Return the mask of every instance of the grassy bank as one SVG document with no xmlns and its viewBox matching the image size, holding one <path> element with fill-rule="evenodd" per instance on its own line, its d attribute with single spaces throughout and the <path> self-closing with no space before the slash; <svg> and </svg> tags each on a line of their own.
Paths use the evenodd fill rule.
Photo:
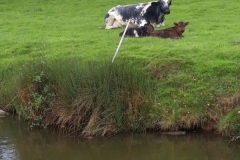
<svg viewBox="0 0 240 160">
<path fill-rule="evenodd" d="M 238 9 L 240 5 L 237 0 L 227 4 L 222 1 L 202 1 L 193 0 L 173 1 L 171 8 L 171 14 L 165 17 L 165 27 L 171 27 L 174 23 L 182 20 L 191 22 L 186 28 L 183 39 L 177 40 L 150 38 L 129 38 L 124 40 L 114 63 L 110 63 L 120 39 L 118 35 L 124 29 L 104 30 L 103 18 L 108 9 L 119 4 L 137 3 L 139 1 L 101 1 L 97 2 L 81 1 L 26 1 L 10 2 L 3 0 L 0 6 L 1 17 L 0 72 L 0 107 L 14 112 L 29 121 L 31 127 L 45 127 L 52 125 L 70 132 L 78 132 L 83 135 L 104 135 L 127 131 L 144 131 L 148 129 L 159 130 L 174 130 L 200 128 L 217 130 L 221 133 L 235 135 L 239 135 L 240 105 L 240 59 L 239 46 L 240 37 L 238 15 Z"/>
</svg>

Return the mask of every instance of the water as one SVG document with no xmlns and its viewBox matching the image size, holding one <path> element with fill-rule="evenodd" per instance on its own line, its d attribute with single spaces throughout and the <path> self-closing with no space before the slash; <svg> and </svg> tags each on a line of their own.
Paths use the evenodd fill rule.
<svg viewBox="0 0 240 160">
<path fill-rule="evenodd" d="M 185 135 L 178 136 L 170 135 L 162 135 L 159 133 L 135 134 L 123 134 L 108 138 L 104 138 L 82 139 L 78 137 L 65 136 L 53 131 L 29 131 L 25 124 L 17 121 L 14 117 L 9 116 L 4 118 L 0 118 L 0 160 L 240 160 L 240 146 L 239 142 L 229 143 L 229 139 L 208 133 L 188 133 Z"/>
</svg>

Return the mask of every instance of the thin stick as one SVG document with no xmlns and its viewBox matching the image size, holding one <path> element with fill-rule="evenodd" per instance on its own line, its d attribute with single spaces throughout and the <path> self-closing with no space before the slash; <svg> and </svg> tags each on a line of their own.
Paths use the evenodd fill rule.
<svg viewBox="0 0 240 160">
<path fill-rule="evenodd" d="M 113 63 L 116 56 L 120 47 L 124 37 L 127 29 L 130 22 L 130 18 L 127 24 L 123 34 L 120 41 L 115 53 L 113 59 L 112 58 L 112 63 Z"/>
</svg>

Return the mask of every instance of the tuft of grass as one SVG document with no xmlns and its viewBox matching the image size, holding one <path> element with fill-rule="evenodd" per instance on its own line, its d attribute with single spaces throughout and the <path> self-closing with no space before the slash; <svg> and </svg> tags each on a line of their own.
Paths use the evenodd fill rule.
<svg viewBox="0 0 240 160">
<path fill-rule="evenodd" d="M 120 131 L 144 131 L 150 123 L 148 117 L 152 101 L 150 97 L 154 94 L 152 90 L 153 84 L 147 74 L 142 70 L 129 63 L 123 61 L 112 64 L 112 63 L 102 61 L 96 62 L 80 62 L 74 59 L 60 61 L 32 61 L 23 66 L 22 72 L 14 85 L 16 87 L 17 97 L 13 106 L 19 116 L 29 121 L 31 128 L 45 128 L 49 125 L 55 126 L 59 128 L 63 128 L 69 132 L 76 132 L 85 136 L 94 136 L 114 134 Z"/>
<path fill-rule="evenodd" d="M 221 133 L 226 134 L 232 136 L 239 135 L 240 133 L 240 108 L 238 108 L 240 107 L 236 108 L 230 111 L 222 117 L 223 118 L 219 121 L 218 126 L 218 131 Z"/>
</svg>

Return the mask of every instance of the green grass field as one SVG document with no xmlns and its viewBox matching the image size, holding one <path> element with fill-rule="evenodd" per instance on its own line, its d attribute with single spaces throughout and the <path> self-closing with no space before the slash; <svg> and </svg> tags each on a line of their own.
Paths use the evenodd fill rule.
<svg viewBox="0 0 240 160">
<path fill-rule="evenodd" d="M 228 2 L 221 0 L 192 0 L 172 1 L 171 13 L 165 16 L 165 28 L 173 26 L 174 22 L 183 21 L 191 23 L 186 27 L 183 38 L 178 40 L 151 38 L 125 38 L 113 65 L 111 61 L 120 39 L 119 34 L 124 28 L 105 30 L 104 17 L 107 11 L 114 6 L 128 4 L 144 2 L 135 0 L 127 1 L 117 1 L 57 0 L 53 1 L 43 0 L 20 0 L 16 1 L 0 0 L 0 42 L 0 108 L 10 110 L 16 110 L 17 114 L 24 115 L 27 120 L 35 119 L 34 124 L 44 119 L 39 119 L 40 115 L 48 111 L 44 109 L 40 110 L 39 106 L 51 106 L 44 103 L 50 99 L 60 108 L 68 108 L 55 115 L 51 114 L 51 118 L 68 117 L 79 108 L 79 113 L 85 113 L 83 117 L 89 122 L 82 122 L 82 134 L 95 135 L 94 129 L 106 126 L 100 134 L 130 130 L 160 129 L 165 130 L 190 129 L 214 123 L 213 128 L 227 134 L 239 134 L 240 115 L 234 113 L 240 111 L 240 31 L 239 10 L 240 4 L 238 0 L 233 0 Z M 72 115 L 72 120 L 66 120 L 59 124 L 51 124 L 58 126 L 64 125 L 72 130 L 78 130 L 75 124 L 69 125 L 76 120 Z M 97 126 L 93 127 L 90 121 L 99 121 L 105 114 L 113 118 L 106 118 Z M 30 99 L 32 104 L 28 112 L 22 112 L 28 103 L 22 100 Z M 61 106 L 55 103 L 56 97 L 61 97 Z M 41 90 L 54 92 L 55 98 Z M 124 106 L 122 109 L 114 108 L 114 104 Z M 117 99 L 121 96 L 125 98 L 122 103 Z M 91 98 L 83 98 L 88 91 Z M 35 114 L 28 116 L 31 112 L 35 107 Z M 28 93 L 30 97 L 20 99 Z M 91 112 L 93 116 L 88 116 L 87 111 Z M 49 79 L 43 81 L 44 76 Z M 145 104 L 145 100 L 150 102 Z M 80 104 L 77 108 L 76 103 Z"/>
</svg>

